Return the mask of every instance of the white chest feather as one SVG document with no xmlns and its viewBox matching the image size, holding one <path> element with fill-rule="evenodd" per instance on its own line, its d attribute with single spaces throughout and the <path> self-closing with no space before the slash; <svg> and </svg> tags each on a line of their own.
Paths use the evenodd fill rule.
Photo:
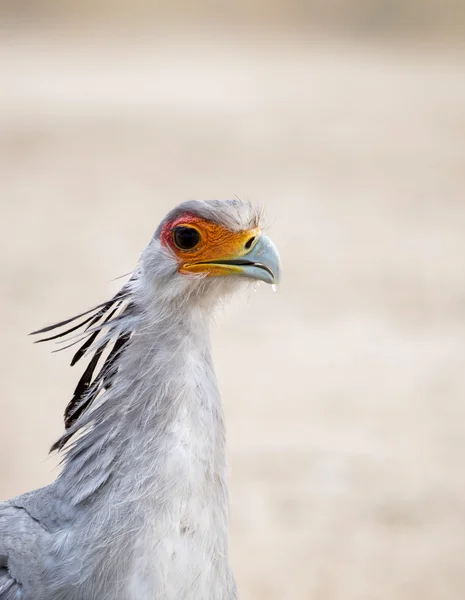
<svg viewBox="0 0 465 600">
<path fill-rule="evenodd" d="M 143 530 L 136 538 L 131 576 L 128 582 L 128 600 L 232 600 L 235 596 L 228 560 L 227 539 L 227 498 L 222 415 L 218 411 L 218 403 L 211 396 L 217 394 L 215 385 L 210 389 L 205 387 L 204 365 L 192 358 L 184 367 L 189 375 L 184 381 L 175 417 L 163 434 L 163 455 L 159 456 L 160 468 L 155 495 L 147 499 Z"/>
</svg>

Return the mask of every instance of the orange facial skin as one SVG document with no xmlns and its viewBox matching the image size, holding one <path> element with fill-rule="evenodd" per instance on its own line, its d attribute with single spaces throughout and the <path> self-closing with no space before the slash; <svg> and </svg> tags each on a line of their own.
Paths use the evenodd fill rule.
<svg viewBox="0 0 465 600">
<path fill-rule="evenodd" d="M 185 213 L 163 227 L 160 237 L 163 244 L 169 246 L 179 260 L 179 272 L 186 274 L 202 274 L 206 276 L 224 276 L 238 273 L 242 270 L 238 265 L 217 264 L 209 262 L 241 258 L 248 253 L 255 244 L 261 233 L 260 228 L 256 228 L 235 232 L 213 222 L 205 220 L 189 213 Z M 200 242 L 191 250 L 181 250 L 176 245 L 173 238 L 173 231 L 178 226 L 186 226 L 195 228 L 200 235 Z"/>
</svg>

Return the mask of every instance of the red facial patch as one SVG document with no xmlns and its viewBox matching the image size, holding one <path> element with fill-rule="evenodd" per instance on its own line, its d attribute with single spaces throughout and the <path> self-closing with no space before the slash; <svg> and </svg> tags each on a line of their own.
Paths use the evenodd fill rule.
<svg viewBox="0 0 465 600">
<path fill-rule="evenodd" d="M 205 220 L 191 213 L 186 212 L 174 219 L 165 223 L 163 226 L 160 236 L 161 243 L 166 246 L 170 247 L 172 249 L 177 253 L 178 249 L 174 243 L 172 233 L 175 227 L 179 225 L 199 225 L 206 222 Z"/>
</svg>

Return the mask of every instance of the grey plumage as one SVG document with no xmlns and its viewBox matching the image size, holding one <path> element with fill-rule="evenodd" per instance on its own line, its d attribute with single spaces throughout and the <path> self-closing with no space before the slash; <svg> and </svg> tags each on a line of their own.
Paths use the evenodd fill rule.
<svg viewBox="0 0 465 600">
<path fill-rule="evenodd" d="M 63 322 L 41 331 L 49 339 L 66 337 L 62 330 L 67 328 L 72 342 L 81 342 L 72 364 L 84 356 L 92 358 L 65 412 L 66 431 L 52 448 L 63 450 L 63 467 L 55 483 L 0 504 L 0 600 L 235 600 L 236 590 L 228 559 L 227 513 L 228 507 L 223 413 L 210 354 L 209 328 L 213 306 L 236 288 L 239 278 L 180 274 L 178 257 L 161 239 L 163 225 L 187 213 L 217 224 L 232 232 L 242 232 L 260 226 L 260 215 L 252 205 L 234 200 L 221 202 L 186 201 L 170 213 L 156 231 L 131 279 L 113 299 L 76 319 Z M 252 252 L 270 256 L 277 279 L 280 264 L 269 241 Z M 247 277 L 267 279 L 268 275 L 251 276 L 252 269 L 247 265 L 236 268 L 250 271 Z M 258 262 L 241 261 L 257 268 L 271 269 Z"/>
</svg>

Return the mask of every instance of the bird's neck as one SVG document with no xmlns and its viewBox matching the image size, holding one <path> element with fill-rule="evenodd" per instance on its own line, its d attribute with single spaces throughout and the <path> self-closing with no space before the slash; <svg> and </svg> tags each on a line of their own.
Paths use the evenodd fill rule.
<svg viewBox="0 0 465 600">
<path fill-rule="evenodd" d="M 68 455 L 61 479 L 75 505 L 97 498 L 107 490 L 116 490 L 122 501 L 139 503 L 142 499 L 156 498 L 158 503 L 168 503 L 174 498 L 204 493 L 214 483 L 225 505 L 226 497 L 223 413 L 211 358 L 208 312 L 200 307 L 180 308 L 165 304 L 159 307 L 155 306 L 141 315 L 132 335 L 130 344 L 121 356 L 118 375 L 111 389 L 105 393 L 100 406 L 96 407 L 93 425 L 77 441 L 75 447 Z"/>
</svg>

